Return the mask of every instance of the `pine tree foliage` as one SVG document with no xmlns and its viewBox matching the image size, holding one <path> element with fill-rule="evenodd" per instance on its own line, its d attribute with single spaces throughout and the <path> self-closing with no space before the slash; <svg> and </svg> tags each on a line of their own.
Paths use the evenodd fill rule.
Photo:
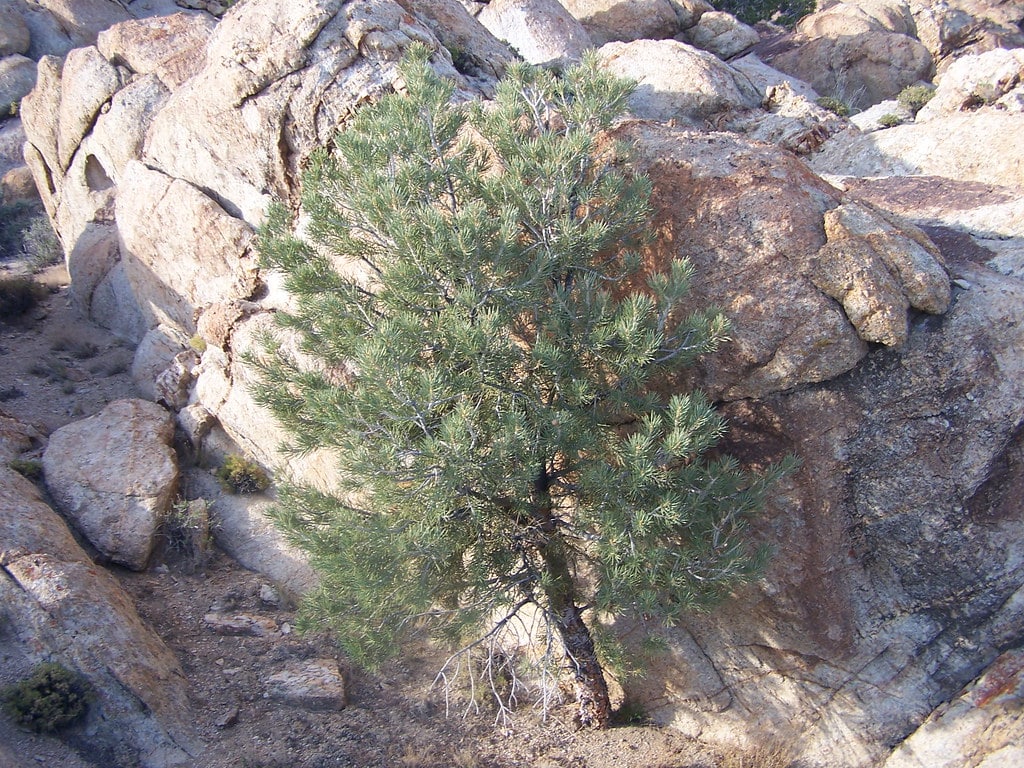
<svg viewBox="0 0 1024 768">
<path fill-rule="evenodd" d="M 337 454 L 347 485 L 331 495 L 300 487 L 285 488 L 276 515 L 290 539 L 309 553 L 322 585 L 306 602 L 306 622 L 334 626 L 353 660 L 372 666 L 396 651 L 407 634 L 426 630 L 463 648 L 533 606 L 560 640 L 578 680 L 593 644 L 581 616 L 625 613 L 673 624 L 688 612 L 710 604 L 756 570 L 757 559 L 743 543 L 744 519 L 761 505 L 774 474 L 751 477 L 730 458 L 710 457 L 725 425 L 699 392 L 661 398 L 647 388 L 654 378 L 687 365 L 725 340 L 726 320 L 715 312 L 687 312 L 684 302 L 694 269 L 684 260 L 645 278 L 637 250 L 648 235 L 650 182 L 628 171 L 625 149 L 599 137 L 622 113 L 632 88 L 587 61 L 559 75 L 523 65 L 511 67 L 491 103 L 454 103 L 453 85 L 432 73 L 425 49 L 415 49 L 403 66 L 404 89 L 360 110 L 326 150 L 314 156 L 303 179 L 303 235 L 293 236 L 291 214 L 278 206 L 260 236 L 265 261 L 283 272 L 297 309 L 279 315 L 281 331 L 267 341 L 257 396 L 292 433 L 296 452 L 329 447 Z M 298 339 L 299 354 L 289 353 L 285 338 Z"/>
</svg>

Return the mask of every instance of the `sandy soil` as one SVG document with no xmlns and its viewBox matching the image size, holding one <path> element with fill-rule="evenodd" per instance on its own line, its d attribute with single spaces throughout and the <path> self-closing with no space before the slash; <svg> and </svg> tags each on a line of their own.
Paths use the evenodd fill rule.
<svg viewBox="0 0 1024 768">
<path fill-rule="evenodd" d="M 190 682 L 197 730 L 209 747 L 195 765 L 202 768 L 327 768 L 331 766 L 422 768 L 450 766 L 457 768 L 698 768 L 723 764 L 676 732 L 645 725 L 620 726 L 604 732 L 579 731 L 572 723 L 572 707 L 553 710 L 545 723 L 528 707 L 517 713 L 513 729 L 495 728 L 493 713 L 446 717 L 441 695 L 428 689 L 438 662 L 435 653 L 411 654 L 377 675 L 350 669 L 347 708 L 332 712 L 313 712 L 266 698 L 264 681 L 287 660 L 340 656 L 331 638 L 293 633 L 271 637 L 220 635 L 203 622 L 204 614 L 216 607 L 272 618 L 279 626 L 292 620 L 291 606 L 269 603 L 259 596 L 266 581 L 218 551 L 202 569 L 170 548 L 144 573 L 113 569 L 142 615 L 177 655 Z M 113 399 L 135 395 L 129 371 L 133 351 L 107 332 L 81 319 L 69 303 L 65 276 L 56 269 L 44 278 L 56 289 L 38 308 L 17 322 L 0 325 L 0 407 L 46 435 L 62 425 L 95 413 Z M 0 714 L 0 767 L 11 768 L 38 766 L 77 768 L 87 765 L 55 739 L 26 733 Z M 0 684 L 17 670 L 16 659 L 3 659 Z"/>
</svg>

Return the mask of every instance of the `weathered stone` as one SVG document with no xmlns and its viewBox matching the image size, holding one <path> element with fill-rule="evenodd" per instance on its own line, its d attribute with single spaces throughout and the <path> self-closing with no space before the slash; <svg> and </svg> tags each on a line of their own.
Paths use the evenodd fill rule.
<svg viewBox="0 0 1024 768">
<path fill-rule="evenodd" d="M 0 176 L 0 203 L 7 205 L 20 201 L 39 203 L 39 194 L 31 171 L 27 166 L 23 165 L 12 168 Z"/>
<path fill-rule="evenodd" d="M 1024 115 L 1006 114 L 990 108 L 972 112 L 947 115 L 942 119 L 903 125 L 866 135 L 859 132 L 845 132 L 832 136 L 808 162 L 816 172 L 862 177 L 923 175 L 1016 188 L 1024 187 L 1024 144 L 1018 138 L 1024 125 Z"/>
<path fill-rule="evenodd" d="M 47 504 L 34 484 L 6 466 L 8 457 L 4 457 L 0 469 L 0 567 L 23 556 L 43 552 L 49 553 L 64 561 L 90 563 L 88 557 L 75 540 L 64 521 Z M 3 436 L 11 433 L 10 423 L 15 420 L 4 417 L 0 424 L 0 448 L 9 443 Z M 19 431 L 24 434 L 25 427 L 19 424 Z"/>
<path fill-rule="evenodd" d="M 699 125 L 724 113 L 757 107 L 761 101 L 760 95 L 748 79 L 711 54 L 675 40 L 648 41 L 642 40 L 630 43 L 609 43 L 599 50 L 602 65 L 615 75 L 636 80 L 638 85 L 630 101 L 631 110 L 639 117 L 658 120 L 682 120 Z"/>
<path fill-rule="evenodd" d="M 37 660 L 57 658 L 86 677 L 99 695 L 93 706 L 100 711 L 83 744 L 90 752 L 114 756 L 117 764 L 151 766 L 183 766 L 192 764 L 203 748 L 192 728 L 186 681 L 174 655 L 140 619 L 131 600 L 111 575 L 93 565 L 85 556 L 68 560 L 37 552 L 12 559 L 0 571 L 0 600 L 21 644 Z"/>
<path fill-rule="evenodd" d="M 724 122 L 722 127 L 745 135 L 752 139 L 777 145 L 800 155 L 806 155 L 820 148 L 828 138 L 848 127 L 847 121 L 795 92 L 786 81 L 769 87 L 762 105 L 764 111 L 754 110 L 740 113 Z"/>
<path fill-rule="evenodd" d="M 92 754 L 107 754 L 117 764 L 154 768 L 193 764 L 202 747 L 192 728 L 186 681 L 173 654 L 140 619 L 133 604 L 114 578 L 96 566 L 74 539 L 63 520 L 44 502 L 36 486 L 4 466 L 0 466 L 0 617 L 7 631 L 0 635 L 0 647 L 6 660 L 12 651 L 32 664 L 55 659 L 85 675 L 97 693 L 91 707 L 95 714 L 85 723 L 84 745 Z"/>
<path fill-rule="evenodd" d="M 848 203 L 825 213 L 824 222 L 828 241 L 815 257 L 811 278 L 818 287 L 842 304 L 847 315 L 863 340 L 893 346 L 902 346 L 909 333 L 907 311 L 909 307 L 936 314 L 945 313 L 950 301 L 950 288 L 948 276 L 937 258 L 939 253 L 922 235 L 912 240 L 906 228 L 897 229 L 890 220 L 860 204 Z"/>
<path fill-rule="evenodd" d="M 723 59 L 729 59 L 756 45 L 760 40 L 758 33 L 752 28 L 744 24 L 728 13 L 713 11 L 702 14 L 698 23 L 684 33 L 688 42 L 697 47 L 711 52 Z"/>
<path fill-rule="evenodd" d="M 169 366 L 162 371 L 156 378 L 154 387 L 157 401 L 175 410 L 182 408 L 188 404 L 193 378 L 192 371 L 198 361 L 198 357 L 193 350 L 188 349 L 176 355 Z"/>
<path fill-rule="evenodd" d="M 151 400 L 157 400 L 156 382 L 161 373 L 169 367 L 176 356 L 188 348 L 188 339 L 177 329 L 171 326 L 159 325 L 148 331 L 136 348 L 131 369 L 131 375 L 140 395 Z"/>
<path fill-rule="evenodd" d="M 560 61 L 577 61 L 592 44 L 584 27 L 556 0 L 493 0 L 478 14 L 477 19 L 497 38 L 505 41 L 528 62 L 538 64 Z"/>
<path fill-rule="evenodd" d="M 1024 651 L 1018 649 L 1004 652 L 985 670 L 984 674 L 950 702 L 939 707 L 909 738 L 902 742 L 881 768 L 1010 768 L 1024 764 L 1024 720 L 1020 715 L 1020 704 L 1024 696 Z M 1020 599 L 1021 592 L 1010 599 Z"/>
<path fill-rule="evenodd" d="M 849 375 L 754 402 L 739 402 L 725 409 L 734 430 L 724 446 L 737 457 L 760 464 L 790 452 L 802 457 L 803 467 L 777 491 L 775 510 L 754 523 L 759 536 L 780 548 L 762 581 L 706 617 L 688 618 L 682 630 L 666 633 L 670 641 L 681 638 L 715 675 L 691 672 L 685 657 L 677 667 L 670 654 L 652 663 L 666 673 L 629 690 L 656 720 L 712 742 L 789 735 L 809 766 L 875 766 L 939 704 L 950 699 L 1004 649 L 1017 642 L 1024 610 L 1024 567 L 1018 553 L 1022 509 L 1016 501 L 1024 484 L 1024 445 L 1019 427 L 1024 415 L 1024 326 L 1018 321 L 1024 302 L 1022 282 L 965 262 L 952 271 L 972 288 L 960 291 L 948 314 L 916 321 L 902 350 L 876 349 Z M 715 699 L 727 690 L 733 705 L 722 712 Z"/>
<path fill-rule="evenodd" d="M 650 124 L 631 123 L 615 134 L 637 147 L 637 165 L 652 179 L 656 238 L 647 258 L 653 269 L 666 269 L 670 259 L 688 257 L 701 277 L 691 289 L 693 306 L 718 306 L 732 322 L 731 341 L 714 354 L 706 357 L 688 376 L 715 399 L 757 397 L 809 382 L 826 380 L 852 368 L 868 350 L 838 306 L 809 280 L 808 265 L 826 241 L 823 223 L 825 213 L 839 204 L 839 193 L 809 172 L 791 153 L 729 134 L 686 132 Z"/>
<path fill-rule="evenodd" d="M 459 0 L 397 0 L 406 10 L 422 19 L 442 44 L 452 58 L 454 68 L 465 76 L 499 78 L 504 74 L 506 65 L 514 60 L 515 56 L 508 46 L 497 39 L 473 16 Z"/>
<path fill-rule="evenodd" d="M 287 704 L 315 711 L 336 710 L 344 709 L 347 704 L 347 696 L 344 676 L 334 659 L 313 659 L 312 660 L 290 663 L 282 670 L 269 676 L 265 682 L 268 697 Z"/>
<path fill-rule="evenodd" d="M 939 79 L 934 95 L 917 114 L 917 120 L 923 122 L 947 115 L 976 109 L 981 106 L 993 104 L 1021 83 L 1024 78 L 1024 49 L 1007 50 L 999 49 L 977 55 L 965 56 L 952 63 Z"/>
<path fill-rule="evenodd" d="M 225 493 L 210 472 L 196 469 L 186 472 L 186 482 L 191 494 L 200 494 L 209 501 L 211 512 L 217 523 L 212 531 L 217 545 L 244 566 L 262 574 L 293 596 L 304 594 L 315 586 L 318 580 L 304 554 L 287 543 L 268 515 L 272 502 L 260 497 Z"/>
<path fill-rule="evenodd" d="M 755 54 L 751 53 L 728 62 L 731 67 L 747 77 L 765 99 L 768 95 L 769 90 L 774 87 L 785 84 L 795 95 L 802 96 L 811 101 L 817 99 L 819 95 L 811 86 L 799 79 L 773 68 L 766 64 Z"/>
<path fill-rule="evenodd" d="M 72 50 L 65 58 L 61 75 L 61 95 L 58 116 L 57 139 L 57 157 L 60 170 L 66 170 L 82 139 L 91 128 L 97 117 L 101 108 L 123 84 L 120 73 L 93 47 Z"/>
<path fill-rule="evenodd" d="M 41 436 L 37 428 L 25 424 L 16 419 L 0 408 L 0 464 L 4 465 L 11 459 L 16 458 L 22 453 L 29 450 L 41 440 Z"/>
<path fill-rule="evenodd" d="M 628 3 L 621 0 L 559 0 L 569 13 L 581 22 L 594 46 L 601 46 L 609 42 L 630 42 L 643 39 L 662 39 L 671 38 L 679 32 L 681 20 L 671 0 L 634 0 Z M 693 13 L 685 20 L 695 23 L 700 13 Z"/>
<path fill-rule="evenodd" d="M 3 0 L 0 4 L 0 58 L 16 54 L 23 55 L 28 53 L 31 40 L 29 29 L 16 5 L 8 0 Z"/>
<path fill-rule="evenodd" d="M 43 456 L 43 462 L 47 486 L 57 504 L 97 549 L 112 560 L 137 570 L 144 568 L 154 545 L 157 529 L 177 490 L 178 473 L 173 448 L 173 419 L 164 409 L 150 402 L 139 400 L 119 400 L 109 405 L 97 415 L 65 426 L 53 433 Z"/>
<path fill-rule="evenodd" d="M 97 48 L 112 64 L 125 66 L 135 73 L 156 75 L 167 90 L 172 91 L 199 71 L 204 64 L 205 46 L 215 25 L 213 19 L 204 15 L 178 13 L 170 16 L 122 22 L 100 33 L 97 42 Z"/>
<path fill-rule="evenodd" d="M 0 57 L 0 121 L 16 113 L 21 100 L 33 89 L 36 78 L 36 65 L 32 60 L 17 54 Z"/>
<path fill-rule="evenodd" d="M 248 225 L 224 211 L 218 203 L 190 184 L 147 168 L 134 160 L 127 167 L 119 189 L 117 221 L 122 243 L 121 254 L 126 264 L 134 295 L 152 311 L 151 324 L 164 323 L 177 327 L 187 335 L 194 333 L 196 311 L 205 304 L 228 298 L 246 298 L 252 295 L 257 284 L 255 256 L 248 249 L 254 232 Z M 160 275 L 160 280 L 153 280 L 153 275 Z"/>
<path fill-rule="evenodd" d="M 216 634 L 238 636 L 244 635 L 262 637 L 274 636 L 279 635 L 277 622 L 272 618 L 247 614 L 226 614 L 211 612 L 204 615 L 203 622 L 208 628 Z"/>
<path fill-rule="evenodd" d="M 863 109 L 884 100 L 894 98 L 904 87 L 932 78 L 933 62 L 927 49 L 912 37 L 887 31 L 866 31 L 858 34 L 830 37 L 812 37 L 795 47 L 768 58 L 768 64 L 810 83 L 818 93 L 840 99 L 853 109 Z"/>
</svg>

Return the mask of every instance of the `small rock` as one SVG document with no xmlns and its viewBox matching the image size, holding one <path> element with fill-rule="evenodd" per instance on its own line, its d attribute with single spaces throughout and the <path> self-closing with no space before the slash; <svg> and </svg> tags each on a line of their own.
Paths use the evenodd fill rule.
<svg viewBox="0 0 1024 768">
<path fill-rule="evenodd" d="M 267 689 L 267 697 L 307 709 L 319 711 L 343 709 L 347 704 L 347 697 L 344 677 L 336 661 L 329 659 L 315 659 L 288 665 L 282 671 L 272 674 L 265 682 Z"/>
<path fill-rule="evenodd" d="M 237 708 L 231 708 L 222 714 L 215 722 L 216 727 L 223 729 L 231 727 L 237 724 L 239 716 L 239 712 Z"/>
<path fill-rule="evenodd" d="M 216 613 L 207 613 L 202 620 L 215 634 L 228 635 L 247 635 L 261 637 L 265 637 L 278 634 L 278 625 L 273 619 L 246 614 L 240 614 L 228 615 Z"/>
<path fill-rule="evenodd" d="M 261 584 L 259 591 L 259 598 L 264 604 L 276 607 L 280 605 L 281 599 L 279 594 L 276 589 L 267 584 Z"/>
</svg>

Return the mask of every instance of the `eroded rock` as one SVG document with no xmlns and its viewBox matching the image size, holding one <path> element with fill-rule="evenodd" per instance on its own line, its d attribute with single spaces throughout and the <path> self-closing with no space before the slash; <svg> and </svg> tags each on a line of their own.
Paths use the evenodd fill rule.
<svg viewBox="0 0 1024 768">
<path fill-rule="evenodd" d="M 52 434 L 42 459 L 47 486 L 56 503 L 98 550 L 115 562 L 140 571 L 146 566 L 161 518 L 167 511 L 177 490 L 178 474 L 173 448 L 173 417 L 159 406 L 144 400 L 121 400 L 113 402 L 97 415 L 62 427 Z"/>
</svg>

